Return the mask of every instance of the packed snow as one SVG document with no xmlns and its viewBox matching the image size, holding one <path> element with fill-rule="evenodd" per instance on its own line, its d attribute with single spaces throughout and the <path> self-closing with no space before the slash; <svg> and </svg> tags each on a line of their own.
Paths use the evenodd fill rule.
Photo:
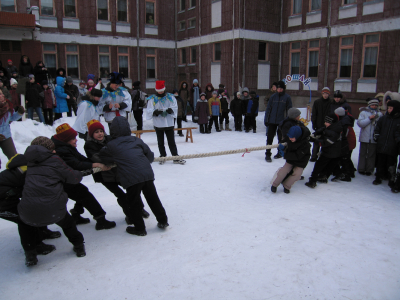
<svg viewBox="0 0 400 300">
<path fill-rule="evenodd" d="M 152 163 L 155 174 L 155 184 L 168 216 L 170 227 L 160 230 L 153 214 L 145 220 L 148 234 L 144 237 L 130 235 L 125 232 L 126 225 L 122 211 L 113 195 L 100 184 L 95 184 L 91 176 L 85 177 L 83 182 L 97 198 L 107 213 L 107 219 L 117 222 L 116 228 L 96 232 L 93 218 L 90 224 L 77 226 L 85 238 L 87 257 L 77 258 L 65 236 L 44 242 L 56 245 L 57 250 L 46 256 L 38 256 L 38 266 L 27 268 L 16 225 L 0 219 L 0 299 L 255 299 L 400 299 L 400 200 L 399 194 L 392 194 L 386 182 L 379 186 L 372 186 L 373 177 L 357 175 L 351 182 L 320 184 L 314 189 L 307 188 L 304 180 L 296 183 L 289 194 L 284 194 L 282 185 L 276 194 L 270 192 L 270 181 L 276 170 L 284 164 L 284 159 L 273 159 L 272 163 L 265 163 L 263 150 L 250 153 L 191 159 L 184 165 L 176 165 L 170 161 L 162 165 Z M 257 118 L 257 133 L 214 131 L 209 135 L 193 131 L 194 143 L 186 142 L 184 137 L 175 136 L 179 154 L 192 154 L 264 146 L 266 140 L 263 111 Z M 56 126 L 64 122 L 75 123 L 74 117 L 60 119 L 51 127 L 30 120 L 11 123 L 12 132 L 17 151 L 22 154 L 33 138 L 39 135 L 50 137 L 54 134 Z M 155 133 L 145 133 L 141 137 L 158 157 L 159 153 Z M 308 179 L 315 163 L 309 163 L 303 174 Z M 353 162 L 357 166 L 358 148 L 353 151 Z M 79 139 L 78 150 L 83 153 L 84 140 Z M 3 170 L 8 159 L 0 152 Z M 144 129 L 152 129 L 152 121 L 145 121 Z M 61 230 L 57 225 L 50 225 L 51 230 Z M 188 121 L 183 127 L 197 126 Z M 83 217 L 92 217 L 86 210 Z M 68 209 L 75 203 L 69 200 Z M 147 203 L 144 207 L 151 213 Z"/>
</svg>

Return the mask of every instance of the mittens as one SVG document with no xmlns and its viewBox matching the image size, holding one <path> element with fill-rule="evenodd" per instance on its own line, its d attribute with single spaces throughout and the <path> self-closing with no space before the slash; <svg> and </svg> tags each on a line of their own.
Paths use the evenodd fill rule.
<svg viewBox="0 0 400 300">
<path fill-rule="evenodd" d="M 166 111 L 167 113 L 172 114 L 175 112 L 171 109 L 173 108 L 168 108 Z"/>
<path fill-rule="evenodd" d="M 23 106 L 19 106 L 17 112 L 21 115 L 25 113 L 25 110 Z"/>
</svg>

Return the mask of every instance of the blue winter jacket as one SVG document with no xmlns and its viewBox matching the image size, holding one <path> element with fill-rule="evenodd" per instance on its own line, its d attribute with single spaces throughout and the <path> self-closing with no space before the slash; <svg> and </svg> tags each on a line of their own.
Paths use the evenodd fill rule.
<svg viewBox="0 0 400 300">
<path fill-rule="evenodd" d="M 278 124 L 282 121 L 287 117 L 287 113 L 290 108 L 292 108 L 292 102 L 291 98 L 288 94 L 284 93 L 280 94 L 281 93 L 275 93 L 269 99 L 265 115 L 265 123 L 268 124 Z"/>
<path fill-rule="evenodd" d="M 57 107 L 55 107 L 53 111 L 57 113 L 69 112 L 67 101 L 66 96 L 67 98 L 67 95 L 64 90 L 64 86 L 66 79 L 67 78 L 61 77 L 57 77 L 56 80 L 57 85 L 54 91 L 57 103 Z"/>
<path fill-rule="evenodd" d="M 6 139 L 11 137 L 10 122 L 15 121 L 21 118 L 23 116 L 18 113 L 19 112 L 14 112 L 12 113 L 8 111 L 4 117 L 0 120 L 0 134 L 4 135 Z"/>
</svg>

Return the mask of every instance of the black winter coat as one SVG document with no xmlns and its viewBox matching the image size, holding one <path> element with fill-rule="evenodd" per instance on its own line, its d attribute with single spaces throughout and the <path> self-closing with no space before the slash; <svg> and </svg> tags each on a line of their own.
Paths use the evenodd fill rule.
<svg viewBox="0 0 400 300">
<path fill-rule="evenodd" d="M 342 117 L 341 117 L 339 121 L 342 124 L 343 128 L 341 135 L 341 156 L 343 156 L 349 153 L 349 142 L 347 138 L 349 131 L 348 127 L 353 127 L 354 125 L 354 117 L 353 117 L 350 115 L 346 115 Z"/>
<path fill-rule="evenodd" d="M 70 104 L 76 103 L 79 96 L 79 90 L 77 86 L 73 84 L 71 85 L 65 84 L 64 86 L 64 90 L 66 94 L 70 96 L 70 98 L 66 101 Z M 74 97 L 76 98 L 75 100 L 73 99 Z"/>
<path fill-rule="evenodd" d="M 312 124 L 312 128 L 315 130 L 324 126 L 324 120 L 326 115 L 330 114 L 331 110 L 331 105 L 332 101 L 330 98 L 326 99 L 322 97 L 314 101 L 312 111 L 311 120 Z"/>
<path fill-rule="evenodd" d="M 281 131 L 282 137 L 282 141 L 280 142 L 287 142 L 289 139 L 287 135 L 287 134 L 289 130 L 292 126 L 300 126 L 302 130 L 305 128 L 304 123 L 300 121 L 299 121 L 288 117 L 280 123 L 278 127 Z"/>
<path fill-rule="evenodd" d="M 341 156 L 341 132 L 344 130 L 340 122 L 336 122 L 327 128 L 323 127 L 317 131 L 322 131 L 322 135 L 319 140 L 321 145 L 321 155 L 328 158 L 337 158 Z"/>
<path fill-rule="evenodd" d="M 27 162 L 24 156 L 20 154 L 13 157 L 7 164 L 7 169 L 3 170 L 0 174 L 0 211 L 15 211 L 20 201 L 19 200 L 22 195 L 22 192 L 25 181 L 26 168 Z"/>
<path fill-rule="evenodd" d="M 221 96 L 220 99 L 221 104 L 221 108 L 222 112 L 226 112 L 229 113 L 229 105 L 227 96 Z"/>
<path fill-rule="evenodd" d="M 21 56 L 19 67 L 19 72 L 18 72 L 20 77 L 28 77 L 28 75 L 33 74 L 34 74 L 34 69 L 30 61 L 29 56 L 27 62 L 28 63 L 24 63 L 23 58 L 23 56 Z"/>
<path fill-rule="evenodd" d="M 43 90 L 41 86 L 36 82 L 32 83 L 28 82 L 26 84 L 26 95 L 25 93 L 27 103 L 26 106 L 35 108 L 36 107 L 41 107 L 41 104 L 44 99 L 44 98 L 40 96 L 40 94 Z"/>
<path fill-rule="evenodd" d="M 209 107 L 208 102 L 209 101 L 205 100 L 204 101 L 200 99 L 197 103 L 195 112 L 195 116 L 198 117 L 197 122 L 199 125 L 204 124 L 208 124 L 208 118 L 210 113 L 209 111 Z"/>
<path fill-rule="evenodd" d="M 231 101 L 230 106 L 231 112 L 233 116 L 240 116 L 244 113 L 243 110 L 242 100 L 238 98 L 235 95 L 235 98 Z"/>
<path fill-rule="evenodd" d="M 45 70 L 42 69 L 46 67 L 45 66 L 43 63 L 43 66 L 39 66 L 40 61 L 39 61 L 34 68 L 33 73 L 35 77 L 35 81 L 41 85 L 43 80 L 47 80 L 47 76 L 48 72 L 47 69 Z"/>
<path fill-rule="evenodd" d="M 347 103 L 346 99 L 344 99 L 342 98 L 338 103 L 334 100 L 332 100 L 331 105 L 331 113 L 335 113 L 334 112 L 337 108 L 342 107 L 351 114 L 351 106 Z"/>
<path fill-rule="evenodd" d="M 304 126 L 301 126 L 302 134 L 300 138 L 294 142 L 291 142 L 288 138 L 284 157 L 287 162 L 288 163 L 297 167 L 304 169 L 307 165 L 311 155 L 309 138 L 311 133 L 308 128 Z"/>
<path fill-rule="evenodd" d="M 131 132 L 129 124 L 126 118 L 119 116 L 114 118 L 111 124 L 111 135 L 113 139 L 100 152 L 100 159 L 106 163 L 110 164 L 115 162 L 117 166 L 117 173 L 122 186 L 126 189 L 136 184 L 152 180 L 154 180 L 154 174 L 151 165 L 154 159 L 154 154 L 147 145 L 141 139 L 131 136 Z"/>
<path fill-rule="evenodd" d="M 291 97 L 287 94 L 283 92 L 284 93 L 276 93 L 271 96 L 268 102 L 268 105 L 265 114 L 265 124 L 278 124 L 287 117 L 288 110 L 293 107 L 292 106 L 292 102 Z"/>
<path fill-rule="evenodd" d="M 397 157 L 398 153 L 398 144 L 400 141 L 400 112 L 393 114 L 386 114 L 378 120 L 374 133 L 375 135 L 379 135 L 377 142 L 377 153 L 389 155 Z"/>
<path fill-rule="evenodd" d="M 54 142 L 57 155 L 61 157 L 65 162 L 70 167 L 75 170 L 82 171 L 87 170 L 92 168 L 92 161 L 79 153 L 77 149 L 69 144 L 58 140 L 53 136 L 51 139 Z"/>
<path fill-rule="evenodd" d="M 82 179 L 82 172 L 71 170 L 59 156 L 42 146 L 34 145 L 27 148 L 24 155 L 28 162 L 28 167 L 21 201 L 18 206 L 18 210 L 20 218 L 26 224 L 36 227 L 46 226 L 57 222 L 64 218 L 67 212 L 66 203 L 67 205 L 68 197 L 64 190 L 63 183 L 78 184 Z"/>
</svg>

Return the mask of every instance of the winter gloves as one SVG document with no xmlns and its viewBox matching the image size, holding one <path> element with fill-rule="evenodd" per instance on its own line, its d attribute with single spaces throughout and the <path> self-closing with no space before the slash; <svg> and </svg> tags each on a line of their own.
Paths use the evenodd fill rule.
<svg viewBox="0 0 400 300">
<path fill-rule="evenodd" d="M 25 112 L 25 110 L 23 106 L 19 106 L 17 112 L 21 115 L 23 115 Z"/>
<path fill-rule="evenodd" d="M 162 111 L 158 110 L 156 110 L 153 112 L 153 116 L 157 116 L 156 117 L 160 115 L 161 113 L 162 115 Z"/>
<path fill-rule="evenodd" d="M 169 108 L 165 111 L 160 110 L 156 110 L 153 112 L 153 116 L 157 116 L 156 117 L 160 115 L 164 117 L 165 117 L 169 114 L 173 114 L 175 112 L 171 109 L 173 108 Z"/>
<path fill-rule="evenodd" d="M 165 111 L 169 114 L 173 114 L 174 113 L 172 109 L 173 108 L 169 108 Z"/>
</svg>

